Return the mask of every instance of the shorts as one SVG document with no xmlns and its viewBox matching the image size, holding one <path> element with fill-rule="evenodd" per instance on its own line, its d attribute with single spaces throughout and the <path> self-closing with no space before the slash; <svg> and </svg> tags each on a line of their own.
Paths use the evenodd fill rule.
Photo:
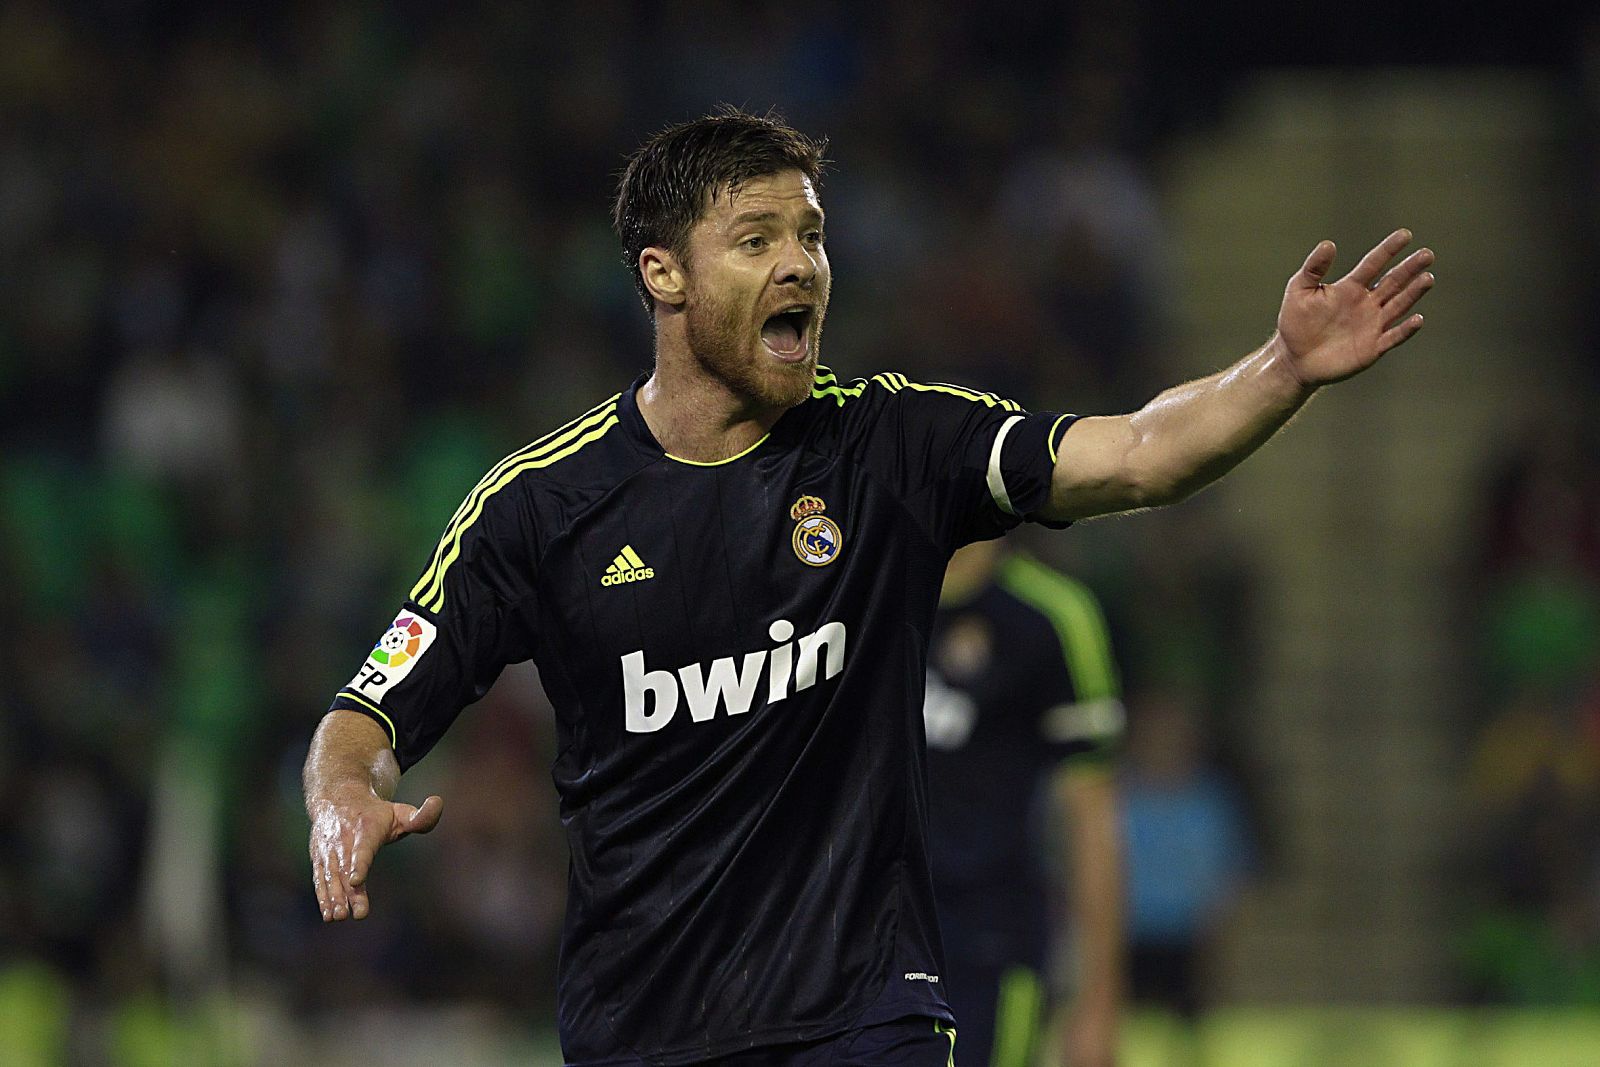
<svg viewBox="0 0 1600 1067">
<path fill-rule="evenodd" d="M 922 1016 L 913 1016 L 848 1031 L 818 1040 L 760 1047 L 718 1058 L 716 1067 L 954 1067 L 955 1028 L 945 1021 Z"/>
</svg>

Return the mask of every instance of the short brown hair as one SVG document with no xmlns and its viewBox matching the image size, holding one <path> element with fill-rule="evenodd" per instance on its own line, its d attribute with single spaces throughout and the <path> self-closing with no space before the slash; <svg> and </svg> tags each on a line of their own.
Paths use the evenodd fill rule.
<svg viewBox="0 0 1600 1067">
<path fill-rule="evenodd" d="M 814 141 L 791 127 L 775 111 L 759 117 L 727 105 L 709 115 L 664 129 L 648 139 L 630 158 L 620 180 L 613 211 L 613 226 L 623 245 L 623 258 L 648 313 L 654 304 L 638 266 L 639 256 L 646 247 L 663 247 L 683 258 L 689 231 L 712 199 L 726 187 L 731 194 L 750 179 L 792 169 L 801 171 L 814 185 L 820 184 L 826 141 Z"/>
</svg>

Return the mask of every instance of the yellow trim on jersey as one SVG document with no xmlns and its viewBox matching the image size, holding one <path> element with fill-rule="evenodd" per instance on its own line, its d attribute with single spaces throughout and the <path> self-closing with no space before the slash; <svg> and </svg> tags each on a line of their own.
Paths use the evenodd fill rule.
<svg viewBox="0 0 1600 1067">
<path fill-rule="evenodd" d="M 850 386 L 843 386 L 829 368 L 819 366 L 814 377 L 812 398 L 823 399 L 832 398 L 838 406 L 842 407 L 847 400 L 859 397 L 864 390 L 867 383 L 863 381 Z"/>
<path fill-rule="evenodd" d="M 848 399 L 859 397 L 869 383 L 877 384 L 890 393 L 896 393 L 906 389 L 915 391 L 943 393 L 1012 412 L 1019 412 L 1023 409 L 1017 402 L 1000 397 L 995 394 L 946 383 L 914 383 L 901 373 L 889 371 L 877 373 L 867 380 L 857 380 L 856 385 L 842 386 L 830 368 L 818 366 L 813 385 L 812 397 L 820 399 L 832 398 L 841 408 Z"/>
<path fill-rule="evenodd" d="M 1047 435 L 1047 441 L 1048 453 L 1053 467 L 1058 461 L 1056 442 L 1056 430 L 1064 420 L 1073 417 L 1069 414 L 1063 414 L 1053 423 Z"/>
<path fill-rule="evenodd" d="M 378 705 L 351 689 L 347 688 L 341 691 L 341 695 L 353 700 L 369 709 L 379 716 L 388 727 L 391 743 L 391 748 L 397 750 L 397 731 L 394 723 Z"/>
<path fill-rule="evenodd" d="M 946 1035 L 950 1043 L 950 1048 L 947 1060 L 947 1067 L 955 1067 L 954 1053 L 957 1039 L 957 1031 L 955 1027 L 945 1023 L 941 1020 L 934 1019 L 935 1032 Z"/>
<path fill-rule="evenodd" d="M 764 435 L 751 445 L 734 455 L 717 461 L 697 461 L 677 456 L 667 452 L 663 453 L 666 457 L 677 462 L 699 467 L 713 467 L 730 463 L 748 454 L 768 439 L 770 433 Z"/>
<path fill-rule="evenodd" d="M 1013 401 L 1001 398 L 994 394 L 942 383 L 932 383 L 926 384 L 904 381 L 904 387 L 917 391 L 946 393 L 976 402 L 980 402 L 990 407 L 999 407 L 1003 410 L 1016 412 L 1022 410 L 1020 405 Z"/>
<path fill-rule="evenodd" d="M 459 556 L 463 536 L 481 516 L 487 500 L 527 471 L 548 467 L 573 454 L 602 437 L 613 427 L 619 424 L 613 404 L 600 424 L 579 435 L 577 429 L 548 445 L 541 451 L 507 468 L 493 481 L 481 486 L 474 507 L 445 534 L 449 547 L 441 558 L 436 574 L 426 591 L 419 597 L 415 588 L 412 599 L 420 606 L 432 612 L 442 611 L 444 603 L 444 580 L 449 568 Z"/>
<path fill-rule="evenodd" d="M 620 392 L 555 430 L 502 459 L 482 478 L 466 496 L 452 517 L 434 551 L 427 567 L 411 591 L 411 598 L 417 601 L 423 591 L 432 587 L 456 527 L 476 505 L 483 491 L 509 467 L 543 449 L 547 451 L 557 447 L 571 439 L 596 420 L 614 411 Z"/>
</svg>

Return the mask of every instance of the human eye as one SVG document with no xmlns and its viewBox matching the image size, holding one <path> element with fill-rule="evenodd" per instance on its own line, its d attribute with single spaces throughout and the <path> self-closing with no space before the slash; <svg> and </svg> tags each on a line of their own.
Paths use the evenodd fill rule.
<svg viewBox="0 0 1600 1067">
<path fill-rule="evenodd" d="M 764 235 L 758 234 L 753 234 L 741 241 L 741 246 L 753 251 L 758 251 L 762 249 L 766 246 L 766 239 Z"/>
<path fill-rule="evenodd" d="M 819 247 L 825 243 L 825 235 L 821 229 L 814 229 L 804 233 L 804 238 L 807 243 L 815 247 Z"/>
</svg>

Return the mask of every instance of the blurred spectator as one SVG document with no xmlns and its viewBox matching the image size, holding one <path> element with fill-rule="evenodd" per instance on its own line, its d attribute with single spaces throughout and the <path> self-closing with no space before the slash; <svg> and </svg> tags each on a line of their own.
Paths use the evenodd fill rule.
<svg viewBox="0 0 1600 1067">
<path fill-rule="evenodd" d="M 1461 948 L 1467 991 L 1481 1000 L 1531 1005 L 1600 1004 L 1600 490 L 1593 440 L 1557 415 L 1505 464 L 1491 491 L 1490 523 L 1480 586 L 1484 690 L 1490 696 L 1489 713 L 1470 754 L 1468 785 L 1479 882 L 1470 902 Z"/>
<path fill-rule="evenodd" d="M 1481 1000 L 1522 1005 L 1600 1005 L 1600 677 L 1589 691 L 1576 697 L 1556 697 L 1527 692 L 1505 708 L 1484 730 L 1473 756 L 1470 777 L 1480 843 L 1487 851 L 1488 892 L 1473 912 L 1462 944 L 1469 992 Z"/>
<path fill-rule="evenodd" d="M 1207 759 L 1195 698 L 1180 691 L 1147 692 L 1131 704 L 1129 744 L 1121 788 L 1128 870 L 1131 989 L 1135 1001 L 1167 1007 L 1192 1020 L 1205 1004 L 1205 951 L 1236 901 L 1252 865 L 1252 851 L 1244 812 L 1230 783 Z"/>
</svg>

